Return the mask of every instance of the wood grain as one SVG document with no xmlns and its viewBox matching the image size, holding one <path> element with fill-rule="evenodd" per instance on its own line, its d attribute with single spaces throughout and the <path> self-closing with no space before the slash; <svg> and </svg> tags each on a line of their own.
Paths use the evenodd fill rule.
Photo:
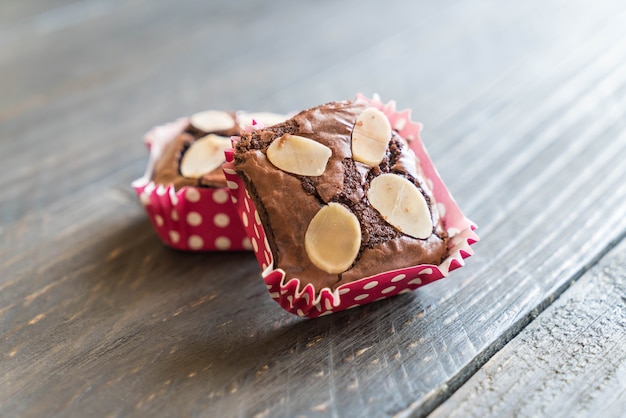
<svg viewBox="0 0 626 418">
<path fill-rule="evenodd" d="M 626 409 L 626 351 L 626 269 L 626 242 L 622 242 L 562 295 L 544 312 L 501 350 L 462 387 L 449 399 L 434 411 L 431 417 L 506 416 L 540 416 L 563 417 L 586 416 L 621 417 Z"/>
<path fill-rule="evenodd" d="M 104 0 L 97 2 L 58 2 L 58 8 L 7 2 L 0 29 L 0 208 L 0 416 L 346 416 L 424 416 L 443 403 L 441 411 L 485 412 L 492 406 L 511 412 L 513 397 L 484 401 L 470 396 L 476 386 L 504 390 L 487 361 L 499 352 L 529 349 L 521 336 L 554 323 L 568 330 L 567 318 L 550 315 L 552 302 L 575 282 L 568 294 L 580 303 L 576 291 L 601 282 L 620 290 L 620 275 L 583 274 L 623 238 L 626 230 L 626 122 L 626 13 L 620 0 L 593 5 L 555 0 L 506 4 L 494 1 L 407 2 L 394 0 L 379 4 L 358 2 L 181 2 Z M 315 320 L 301 320 L 282 311 L 268 296 L 254 257 L 248 253 L 191 254 L 169 250 L 159 242 L 128 183 L 142 174 L 147 158 L 141 137 L 149 127 L 204 108 L 289 111 L 352 96 L 358 91 L 394 99 L 425 124 L 424 141 L 440 173 L 466 214 L 480 225 L 481 240 L 467 266 L 447 278 L 409 294 Z M 610 298 L 581 313 L 580 325 L 601 317 L 597 338 L 621 324 L 618 300 Z M 595 378 L 624 359 L 607 344 L 585 357 L 598 367 L 571 378 Z M 553 368 L 532 369 L 516 362 L 509 374 L 531 370 L 547 382 L 557 374 Z M 617 399 L 622 393 L 613 380 L 596 393 L 604 399 Z M 558 397 L 555 406 L 578 400 L 594 408 L 578 391 Z M 613 253 L 604 263 L 621 267 L 624 260 Z M 519 413 L 530 411 L 545 399 L 538 396 Z M 614 412 L 622 404 L 615 400 L 605 411 Z M 548 382 L 546 395 L 558 395 Z"/>
</svg>

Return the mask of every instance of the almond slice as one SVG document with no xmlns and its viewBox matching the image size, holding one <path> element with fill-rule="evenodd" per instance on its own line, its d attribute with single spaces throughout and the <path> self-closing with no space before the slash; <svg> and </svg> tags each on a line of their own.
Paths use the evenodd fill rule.
<svg viewBox="0 0 626 418">
<path fill-rule="evenodd" d="M 271 143 L 267 149 L 267 157 L 271 163 L 280 169 L 289 173 L 307 176 L 320 176 L 325 171 L 327 163 L 332 153 L 330 148 L 311 139 L 295 135 L 286 134 Z"/>
<path fill-rule="evenodd" d="M 196 128 L 206 133 L 224 131 L 231 129 L 235 126 L 235 121 L 229 113 L 222 111 L 209 110 L 193 114 L 190 118 L 190 123 Z"/>
<path fill-rule="evenodd" d="M 217 168 L 225 162 L 224 150 L 232 147 L 231 142 L 229 138 L 224 137 L 213 134 L 210 134 L 193 142 L 181 159 L 180 168 L 181 173 L 184 177 L 191 178 L 199 178 L 203 175 L 209 173 Z"/>
<path fill-rule="evenodd" d="M 423 195 L 417 187 L 405 178 L 395 174 L 386 173 L 374 178 L 371 182 L 367 195 L 371 204 L 389 224 L 393 226 L 403 233 L 416 238 L 423 239 L 427 238 L 431 235 L 433 227 L 428 205 Z"/>
<path fill-rule="evenodd" d="M 318 268 L 331 274 L 336 274 L 344 272 L 351 266 L 359 252 L 361 241 L 361 231 L 358 219 L 350 210 L 338 203 L 330 203 L 318 211 L 311 221 L 305 234 L 305 250 L 311 261 Z"/>
<path fill-rule="evenodd" d="M 372 167 L 379 165 L 385 156 L 392 132 L 390 123 L 385 114 L 376 108 L 371 107 L 364 110 L 357 118 L 352 134 L 352 147 L 353 159 L 366 164 Z"/>
</svg>

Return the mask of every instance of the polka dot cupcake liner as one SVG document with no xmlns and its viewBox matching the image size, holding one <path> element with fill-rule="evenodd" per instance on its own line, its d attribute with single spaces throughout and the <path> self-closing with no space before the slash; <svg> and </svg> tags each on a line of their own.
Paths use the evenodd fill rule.
<svg viewBox="0 0 626 418">
<path fill-rule="evenodd" d="M 174 122 L 154 128 L 145 137 L 145 141 L 150 151 L 150 159 L 144 176 L 131 184 L 145 209 L 158 235 L 164 243 L 173 248 L 188 251 L 207 251 L 252 250 L 251 242 L 241 224 L 240 218 L 231 201 L 229 188 L 184 187 L 177 191 L 172 185 L 156 184 L 150 180 L 155 162 L 165 145 L 185 129 L 188 119 L 182 118 Z"/>
<path fill-rule="evenodd" d="M 366 304 L 402 293 L 410 292 L 424 285 L 448 276 L 450 272 L 464 265 L 464 259 L 472 255 L 473 251 L 470 246 L 479 240 L 475 232 L 476 225 L 465 217 L 442 181 L 424 147 L 420 138 L 421 125 L 410 120 L 410 110 L 396 111 L 395 102 L 383 103 L 377 95 L 370 99 L 358 94 L 357 100 L 362 100 L 382 111 L 389 118 L 392 128 L 409 141 L 409 145 L 419 160 L 427 183 L 431 189 L 437 202 L 439 211 L 449 234 L 449 256 L 439 265 L 424 264 L 381 273 L 345 284 L 335 289 L 325 288 L 318 291 L 309 283 L 300 290 L 300 282 L 298 278 L 287 279 L 284 270 L 274 268 L 274 258 L 257 210 L 242 180 L 234 170 L 234 154 L 232 150 L 226 152 L 227 163 L 223 166 L 236 210 L 248 235 L 253 250 L 262 269 L 262 275 L 270 295 L 282 308 L 299 316 L 313 318 Z"/>
</svg>

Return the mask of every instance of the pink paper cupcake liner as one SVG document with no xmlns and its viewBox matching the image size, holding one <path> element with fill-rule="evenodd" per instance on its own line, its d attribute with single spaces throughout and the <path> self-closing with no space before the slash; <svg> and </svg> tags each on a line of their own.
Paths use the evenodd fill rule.
<svg viewBox="0 0 626 418">
<path fill-rule="evenodd" d="M 253 248 L 241 223 L 240 218 L 231 201 L 230 193 L 227 187 L 216 188 L 204 187 L 183 187 L 178 191 L 171 185 L 155 184 L 151 179 L 155 163 L 160 156 L 164 146 L 184 130 L 188 123 L 188 118 L 182 118 L 175 121 L 155 128 L 146 134 L 144 140 L 150 152 L 148 166 L 143 177 L 133 182 L 132 185 L 145 209 L 157 233 L 163 242 L 172 248 L 188 251 L 206 251 L 249 250 Z"/>
<path fill-rule="evenodd" d="M 420 138 L 421 125 L 410 120 L 410 110 L 396 111 L 394 100 L 384 104 L 376 94 L 372 100 L 359 94 L 356 100 L 362 100 L 382 111 L 389 118 L 392 128 L 409 141 L 409 145 L 418 158 L 427 182 L 433 193 L 449 236 L 449 256 L 439 265 L 425 264 L 384 272 L 345 284 L 333 290 L 325 287 L 317 292 L 310 283 L 300 289 L 300 280 L 296 278 L 287 279 L 284 270 L 274 267 L 274 258 L 257 210 L 242 180 L 234 170 L 234 150 L 226 151 L 226 162 L 223 166 L 235 208 L 250 239 L 250 243 L 262 270 L 262 275 L 271 297 L 284 309 L 299 316 L 313 318 L 366 304 L 402 293 L 410 292 L 422 286 L 445 277 L 452 271 L 464 265 L 464 259 L 472 255 L 473 251 L 470 246 L 479 240 L 475 232 L 476 225 L 465 217 L 442 181 L 426 151 Z"/>
</svg>

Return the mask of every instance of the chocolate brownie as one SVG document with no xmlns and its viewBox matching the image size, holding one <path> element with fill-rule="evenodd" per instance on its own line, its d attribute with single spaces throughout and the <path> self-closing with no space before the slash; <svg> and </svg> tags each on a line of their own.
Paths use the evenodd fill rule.
<svg viewBox="0 0 626 418">
<path fill-rule="evenodd" d="M 361 101 L 331 102 L 303 111 L 284 123 L 242 135 L 235 148 L 235 169 L 242 178 L 257 208 L 274 256 L 275 267 L 284 270 L 288 279 L 299 278 L 302 285 L 312 283 L 317 292 L 324 287 L 335 288 L 342 284 L 390 270 L 422 264 L 439 264 L 447 255 L 447 234 L 417 160 L 406 140 L 393 131 L 384 113 Z"/>
<path fill-rule="evenodd" d="M 230 136 L 239 135 L 248 129 L 252 129 L 252 124 L 262 123 L 269 125 L 286 120 L 284 116 L 271 113 L 261 113 L 229 112 L 211 110 L 197 113 L 188 118 L 182 131 L 171 141 L 164 146 L 160 156 L 155 163 L 154 169 L 151 180 L 158 184 L 172 184 L 177 191 L 185 186 L 200 187 L 226 187 L 226 181 L 220 165 L 224 162 L 224 150 L 231 147 Z"/>
</svg>

